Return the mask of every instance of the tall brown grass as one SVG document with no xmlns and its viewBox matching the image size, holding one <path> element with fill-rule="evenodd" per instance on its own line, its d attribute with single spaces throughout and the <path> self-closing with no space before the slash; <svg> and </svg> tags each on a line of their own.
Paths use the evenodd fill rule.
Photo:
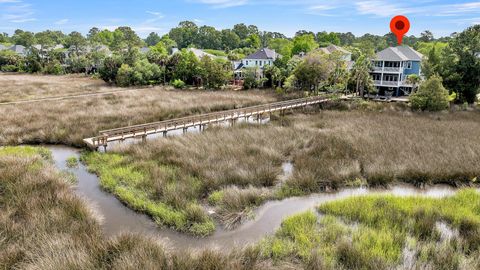
<svg viewBox="0 0 480 270">
<path fill-rule="evenodd" d="M 72 99 L 0 106 L 0 126 L 0 145 L 10 145 L 43 143 L 62 144 L 84 146 L 83 142 L 84 138 L 96 136 L 100 130 L 164 120 L 189 115 L 210 112 L 263 103 L 273 102 L 277 99 L 271 92 L 261 91 L 219 91 L 215 92 L 196 90 L 189 91 L 167 90 L 161 87 L 124 92 L 100 96 L 84 97 Z M 2 85 L 2 95 L 31 96 L 59 95 L 83 92 L 86 87 L 88 91 L 101 90 L 107 86 L 87 78 L 65 77 L 47 77 L 24 75 L 27 83 L 21 83 L 22 80 L 15 76 L 9 76 L 1 75 L 0 80 L 7 79 Z M 33 86 L 37 80 L 42 83 L 39 95 L 34 90 L 38 88 Z M 13 82 L 8 78 L 17 78 Z"/>
<path fill-rule="evenodd" d="M 145 144 L 126 145 L 112 151 L 128 157 L 129 163 L 147 175 L 143 186 L 157 195 L 155 199 L 180 209 L 189 202 L 201 202 L 213 194 L 230 192 L 230 196 L 222 196 L 216 210 L 227 224 L 235 224 L 244 217 L 248 209 L 274 197 L 285 197 L 341 188 L 352 182 L 367 183 L 371 186 L 387 186 L 394 182 L 406 182 L 418 185 L 443 183 L 460 186 L 473 184 L 480 176 L 480 147 L 477 136 L 480 132 L 480 114 L 476 112 L 426 113 L 414 113 L 396 108 L 382 111 L 379 105 L 374 111 L 359 109 L 342 111 L 332 110 L 287 116 L 287 120 L 279 119 L 263 126 L 249 125 L 240 125 L 233 128 L 212 128 L 203 133 L 150 141 Z M 283 183 L 279 183 L 282 163 L 291 160 L 294 165 L 293 175 Z M 174 167 L 177 174 L 172 184 L 169 174 L 159 173 L 158 166 Z M 250 188 L 268 188 L 267 193 Z"/>
<path fill-rule="evenodd" d="M 13 153 L 0 155 L 0 269 L 163 269 L 267 269 L 274 268 L 269 260 L 261 257 L 258 247 L 250 247 L 231 251 L 205 250 L 195 252 L 187 251 L 172 251 L 164 248 L 158 240 L 139 235 L 123 234 L 108 240 L 102 234 L 100 226 L 93 212 L 81 199 L 75 196 L 71 186 L 51 164 L 38 154 L 26 156 Z"/>
</svg>

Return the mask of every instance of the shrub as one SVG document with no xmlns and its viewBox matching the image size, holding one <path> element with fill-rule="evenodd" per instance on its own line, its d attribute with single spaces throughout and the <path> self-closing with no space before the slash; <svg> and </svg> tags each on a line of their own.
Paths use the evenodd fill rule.
<svg viewBox="0 0 480 270">
<path fill-rule="evenodd" d="M 186 86 L 185 82 L 181 81 L 183 80 L 177 79 L 175 80 L 171 83 L 174 88 L 179 89 L 184 89 Z"/>
<path fill-rule="evenodd" d="M 3 65 L 5 66 L 1 66 L 1 71 L 6 72 L 15 72 L 19 71 L 19 68 L 15 65 Z"/>
<path fill-rule="evenodd" d="M 133 78 L 132 80 L 133 74 L 133 69 L 127 64 L 122 64 L 116 76 L 116 83 L 118 86 L 125 87 L 129 86 L 133 84 Z"/>
<path fill-rule="evenodd" d="M 104 60 L 103 65 L 99 70 L 100 77 L 106 82 L 108 83 L 112 83 L 116 81 L 117 75 L 118 72 L 122 65 L 123 60 L 119 57 L 114 56 L 112 57 L 108 57 Z"/>
<path fill-rule="evenodd" d="M 43 73 L 47 74 L 56 75 L 60 75 L 65 73 L 64 69 L 60 62 L 58 61 L 53 61 L 49 63 L 43 68 Z"/>
<path fill-rule="evenodd" d="M 449 108 L 449 95 L 447 90 L 443 86 L 441 77 L 435 75 L 426 81 L 420 86 L 419 90 L 410 97 L 410 101 L 413 109 L 417 110 L 436 111 L 440 111 Z"/>
</svg>

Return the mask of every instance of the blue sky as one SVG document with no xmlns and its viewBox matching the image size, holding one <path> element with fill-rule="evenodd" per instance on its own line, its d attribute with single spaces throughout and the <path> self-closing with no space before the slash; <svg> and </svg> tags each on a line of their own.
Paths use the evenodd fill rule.
<svg viewBox="0 0 480 270">
<path fill-rule="evenodd" d="M 399 14 L 406 15 L 410 18 L 412 26 L 409 34 L 417 35 L 428 28 L 438 37 L 461 31 L 469 26 L 480 23 L 480 1 L 461 1 L 407 0 L 403 1 L 381 0 L 362 0 L 358 1 L 342 0 L 172 0 L 56 0 L 0 0 L 0 31 L 10 33 L 18 28 L 33 31 L 52 29 L 68 32 L 76 30 L 85 33 L 93 26 L 112 29 L 118 26 L 128 25 L 135 29 L 143 38 L 152 31 L 163 34 L 183 20 L 191 20 L 200 25 L 210 25 L 220 28 L 230 28 L 237 23 L 256 24 L 261 30 L 276 31 L 291 36 L 298 30 L 302 29 L 316 32 L 320 31 L 351 32 L 357 35 L 368 33 L 384 35 L 389 32 L 389 22 L 392 17 Z"/>
</svg>

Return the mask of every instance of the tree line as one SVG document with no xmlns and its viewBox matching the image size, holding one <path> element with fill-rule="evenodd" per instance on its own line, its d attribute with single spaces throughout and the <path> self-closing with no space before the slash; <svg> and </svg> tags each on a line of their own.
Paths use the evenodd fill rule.
<svg viewBox="0 0 480 270">
<path fill-rule="evenodd" d="M 152 32 L 146 39 L 141 39 L 130 27 L 119 27 L 113 31 L 92 28 L 85 37 L 80 32 L 73 32 L 67 35 L 59 31 L 46 31 L 35 33 L 17 29 L 12 36 L 0 33 L 0 43 L 22 45 L 29 49 L 29 54 L 23 57 L 10 51 L 0 51 L 0 67 L 2 71 L 12 71 L 54 74 L 88 72 L 97 73 L 105 81 L 123 86 L 175 83 L 179 88 L 188 85 L 203 86 L 207 88 L 220 88 L 233 78 L 232 66 L 228 60 L 238 60 L 262 47 L 268 47 L 275 50 L 282 55 L 272 66 L 264 67 L 263 76 L 258 76 L 258 70 L 252 69 L 245 70 L 244 88 L 267 87 L 282 88 L 288 90 L 329 91 L 345 91 L 349 89 L 361 93 L 375 93 L 371 77 L 371 60 L 376 52 L 389 46 L 396 46 L 396 38 L 392 33 L 382 36 L 367 34 L 357 37 L 351 33 L 320 32 L 298 31 L 293 38 L 288 38 L 281 33 L 261 31 L 254 25 L 237 24 L 231 29 L 218 30 L 209 26 L 197 26 L 194 22 L 185 21 L 162 36 Z M 457 93 L 457 102 L 473 102 L 478 94 L 480 68 L 479 57 L 479 25 L 468 28 L 463 33 L 455 33 L 448 37 L 435 39 L 430 31 L 423 32 L 420 37 L 410 36 L 403 41 L 428 57 L 423 61 L 423 73 L 427 79 L 437 75 L 450 93 Z M 324 55 L 315 51 L 316 48 L 331 44 L 342 46 L 351 52 L 355 63 L 349 71 L 339 54 Z M 186 49 L 192 47 L 200 48 L 210 53 L 221 57 L 213 59 L 206 57 L 199 59 L 191 52 Z M 180 52 L 172 55 L 172 48 L 179 48 Z M 150 47 L 147 51 L 140 52 L 141 47 Z M 298 57 L 298 53 L 307 53 L 306 57 Z M 64 46 L 58 49 L 59 44 Z"/>
</svg>

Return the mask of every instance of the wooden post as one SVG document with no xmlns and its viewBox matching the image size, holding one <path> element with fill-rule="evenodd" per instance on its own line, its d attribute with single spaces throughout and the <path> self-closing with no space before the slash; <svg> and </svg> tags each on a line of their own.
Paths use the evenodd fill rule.
<svg viewBox="0 0 480 270">
<path fill-rule="evenodd" d="M 146 143 L 147 139 L 147 135 L 146 134 L 142 136 L 142 142 L 145 143 Z"/>
<path fill-rule="evenodd" d="M 167 135 L 167 131 L 164 131 L 163 133 L 163 137 L 165 137 L 166 139 Z"/>
</svg>

